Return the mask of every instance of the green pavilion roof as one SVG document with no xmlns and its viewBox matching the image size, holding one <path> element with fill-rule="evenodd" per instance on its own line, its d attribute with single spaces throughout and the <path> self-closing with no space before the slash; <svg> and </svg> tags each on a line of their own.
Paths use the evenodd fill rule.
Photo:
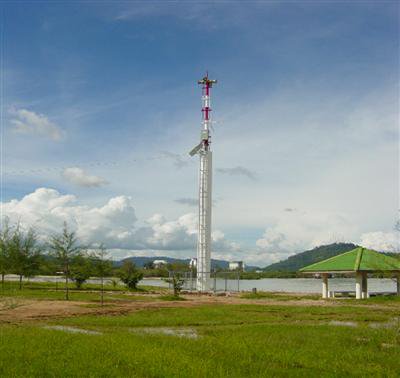
<svg viewBox="0 0 400 378">
<path fill-rule="evenodd" d="M 313 264 L 300 269 L 301 272 L 345 272 L 368 271 L 400 271 L 400 260 L 372 250 L 361 247 L 358 247 L 350 251 Z"/>
</svg>

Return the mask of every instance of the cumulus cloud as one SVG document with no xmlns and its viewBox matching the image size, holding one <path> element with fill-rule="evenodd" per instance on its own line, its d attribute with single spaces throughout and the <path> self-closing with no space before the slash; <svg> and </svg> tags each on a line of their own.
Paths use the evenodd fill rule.
<svg viewBox="0 0 400 378">
<path fill-rule="evenodd" d="M 71 195 L 63 195 L 54 189 L 40 188 L 27 195 L 20 200 L 15 199 L 8 202 L 2 203 L 3 212 L 4 216 L 8 216 L 12 222 L 20 221 L 22 225 L 36 227 L 40 233 L 47 235 L 51 234 L 60 230 L 64 221 L 68 223 L 71 228 L 76 230 L 83 242 L 89 244 L 103 242 L 107 243 L 111 246 L 113 243 L 117 246 L 135 226 L 137 219 L 130 198 L 125 196 L 120 196 L 110 199 L 104 206 L 98 207 L 91 207 L 77 204 L 77 200 L 75 196 Z"/>
<path fill-rule="evenodd" d="M 375 232 L 371 232 L 365 233 L 361 235 L 359 244 L 364 247 L 384 252 L 400 252 L 400 240 L 399 236 L 400 236 L 398 232 L 387 232 L 377 231 Z"/>
<path fill-rule="evenodd" d="M 230 258 L 235 255 L 237 260 L 236 254 L 242 251 L 240 246 L 238 243 L 227 240 L 224 233 L 220 230 L 216 230 L 212 232 L 212 251 L 217 253 L 222 258 Z"/>
<path fill-rule="evenodd" d="M 217 168 L 216 171 L 220 173 L 229 175 L 234 176 L 244 176 L 252 180 L 256 180 L 256 174 L 252 171 L 246 168 L 239 166 L 235 166 L 237 167 L 229 168 Z"/>
<path fill-rule="evenodd" d="M 82 169 L 78 167 L 71 167 L 65 169 L 62 174 L 65 179 L 75 185 L 83 187 L 99 187 L 104 185 L 108 183 L 104 178 L 98 176 L 90 175 Z"/>
<path fill-rule="evenodd" d="M 198 206 L 198 200 L 194 198 L 178 198 L 173 201 L 179 204 L 191 206 Z"/>
<path fill-rule="evenodd" d="M 254 259 L 259 261 L 276 262 L 286 258 L 291 255 L 321 245 L 336 242 L 340 242 L 348 240 L 350 235 L 353 231 L 349 221 L 342 215 L 335 214 L 294 212 L 290 211 L 285 213 L 281 216 L 269 227 L 265 231 L 262 237 L 255 242 L 259 252 L 254 254 Z"/>
<path fill-rule="evenodd" d="M 10 121 L 13 126 L 13 131 L 20 134 L 24 134 L 39 135 L 44 136 L 56 141 L 62 139 L 64 135 L 64 131 L 56 124 L 48 119 L 45 115 L 36 113 L 25 109 L 11 109 L 10 113 L 14 116 Z"/>
<path fill-rule="evenodd" d="M 191 256 L 195 253 L 197 236 L 197 215 L 193 213 L 184 214 L 175 220 L 168 220 L 161 214 L 155 214 L 139 226 L 132 200 L 129 196 L 119 196 L 112 198 L 105 204 L 99 207 L 92 207 L 78 204 L 75 195 L 64 195 L 53 189 L 40 188 L 20 199 L 2 203 L 3 213 L 13 222 L 19 221 L 26 227 L 33 226 L 43 235 L 48 235 L 61 230 L 63 222 L 66 221 L 70 227 L 76 231 L 78 236 L 83 243 L 89 245 L 104 243 L 109 249 L 133 251 L 169 251 L 169 255 L 185 251 L 186 257 Z M 234 243 L 228 242 L 222 232 L 215 231 L 213 235 L 214 246 L 216 250 L 223 252 L 236 251 L 239 247 Z"/>
</svg>

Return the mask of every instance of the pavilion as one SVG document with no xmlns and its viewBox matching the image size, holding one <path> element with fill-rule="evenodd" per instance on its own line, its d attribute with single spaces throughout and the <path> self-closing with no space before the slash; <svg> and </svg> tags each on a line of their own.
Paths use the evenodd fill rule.
<svg viewBox="0 0 400 378">
<path fill-rule="evenodd" d="M 362 247 L 358 247 L 350 251 L 313 264 L 300 269 L 300 272 L 310 274 L 320 274 L 322 277 L 322 298 L 329 298 L 328 281 L 329 274 L 355 274 L 356 280 L 356 299 L 369 298 L 368 290 L 367 277 L 368 273 L 378 272 L 393 273 L 397 278 L 397 295 L 400 295 L 400 260 L 390 256 L 368 249 Z"/>
</svg>

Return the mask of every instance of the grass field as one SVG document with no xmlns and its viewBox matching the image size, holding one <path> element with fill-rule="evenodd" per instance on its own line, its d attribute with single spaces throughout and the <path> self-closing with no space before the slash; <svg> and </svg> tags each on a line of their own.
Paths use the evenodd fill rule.
<svg viewBox="0 0 400 378">
<path fill-rule="evenodd" d="M 5 282 L 4 286 L 0 286 L 0 295 L 4 297 L 22 298 L 31 299 L 63 300 L 65 296 L 63 283 L 56 287 L 55 283 L 43 282 L 36 282 L 24 283 L 23 287 L 20 291 L 18 282 Z M 136 298 L 134 294 L 168 293 L 168 289 L 158 287 L 146 286 L 139 286 L 137 290 L 133 291 L 129 291 L 123 286 L 104 285 L 105 292 L 104 299 L 107 302 L 119 299 L 132 300 Z M 73 283 L 69 283 L 69 295 L 71 300 L 78 301 L 85 301 L 100 302 L 101 298 L 100 285 L 94 284 L 85 284 L 83 288 L 78 290 Z M 145 297 L 141 296 L 140 299 L 146 299 Z"/>
<path fill-rule="evenodd" d="M 0 324 L 0 377 L 122 377 L 249 377 L 288 376 L 318 377 L 345 376 L 398 377 L 400 370 L 399 300 L 366 301 L 361 304 L 352 299 L 327 302 L 311 297 L 296 297 L 291 301 L 290 297 L 267 294 L 255 298 L 237 298 L 238 302 L 199 304 L 183 307 L 160 307 L 138 309 L 124 315 L 92 315 L 39 319 L 27 322 Z M 65 328 L 57 329 L 45 328 L 55 326 Z M 185 306 L 191 299 L 180 303 Z"/>
</svg>

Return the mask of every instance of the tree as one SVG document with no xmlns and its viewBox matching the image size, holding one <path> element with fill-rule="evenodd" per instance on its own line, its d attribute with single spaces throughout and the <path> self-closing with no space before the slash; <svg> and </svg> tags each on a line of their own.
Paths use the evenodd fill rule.
<svg viewBox="0 0 400 378">
<path fill-rule="evenodd" d="M 183 287 L 185 281 L 181 274 L 179 273 L 174 273 L 173 276 L 165 280 L 167 282 L 171 284 L 172 284 L 174 295 L 174 297 L 178 298 Z"/>
<path fill-rule="evenodd" d="M 81 254 L 82 254 L 83 248 L 78 244 L 78 240 L 76 236 L 75 232 L 69 231 L 66 222 L 64 224 L 63 231 L 59 234 L 53 235 L 50 240 L 49 246 L 54 256 L 57 260 L 62 270 L 65 277 L 65 299 L 68 300 L 69 298 L 69 293 L 68 284 L 71 272 L 71 265 L 73 258 Z"/>
<path fill-rule="evenodd" d="M 143 268 L 149 270 L 150 270 L 154 269 L 154 265 L 152 261 L 147 261 L 149 262 L 144 263 Z"/>
<path fill-rule="evenodd" d="M 89 279 L 93 272 L 93 263 L 90 257 L 86 256 L 82 254 L 77 254 L 79 255 L 74 256 L 71 261 L 70 274 L 71 279 L 74 281 L 77 289 L 81 289 L 82 285 Z"/>
<path fill-rule="evenodd" d="M 121 267 L 118 272 L 118 276 L 121 280 L 129 289 L 133 289 L 136 290 L 138 282 L 143 278 L 143 273 L 138 270 L 133 262 L 126 260 Z"/>
<path fill-rule="evenodd" d="M 35 231 L 31 228 L 25 233 L 18 224 L 12 235 L 10 245 L 10 251 L 11 271 L 19 276 L 19 289 L 22 289 L 22 277 L 32 277 L 39 269 L 40 265 L 42 248 L 39 243 Z"/>
<path fill-rule="evenodd" d="M 13 231 L 9 223 L 8 217 L 3 222 L 0 232 L 0 270 L 2 286 L 4 287 L 4 281 L 5 275 L 10 271 L 11 265 L 11 259 L 10 255 L 12 232 Z"/>
<path fill-rule="evenodd" d="M 187 271 L 188 269 L 188 265 L 189 264 L 177 261 L 176 262 L 172 262 L 167 265 L 166 267 L 168 271 L 176 271 L 174 272 L 183 271 Z"/>
<path fill-rule="evenodd" d="M 100 278 L 101 282 L 101 303 L 103 307 L 104 301 L 104 277 L 110 276 L 112 273 L 112 263 L 107 257 L 107 251 L 102 243 L 99 248 L 95 251 L 93 255 L 94 263 L 94 271 L 96 276 Z"/>
<path fill-rule="evenodd" d="M 119 283 L 117 279 L 111 279 L 110 281 L 114 289 L 117 287 L 118 283 Z"/>
</svg>

